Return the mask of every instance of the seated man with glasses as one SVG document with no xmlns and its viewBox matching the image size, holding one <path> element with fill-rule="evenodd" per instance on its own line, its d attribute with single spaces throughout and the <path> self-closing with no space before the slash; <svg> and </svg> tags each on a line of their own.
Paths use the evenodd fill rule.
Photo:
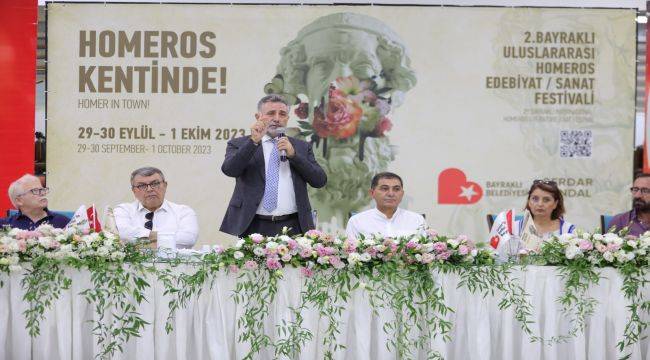
<svg viewBox="0 0 650 360">
<path fill-rule="evenodd" d="M 0 219 L 0 227 L 4 226 L 8 226 L 25 230 L 33 230 L 43 224 L 49 224 L 56 228 L 64 228 L 70 220 L 68 217 L 47 210 L 48 200 L 46 196 L 49 192 L 48 187 L 43 187 L 39 179 L 35 176 L 27 174 L 13 182 L 9 187 L 8 194 L 10 199 L 14 207 L 20 211 L 16 214 L 5 219 Z"/>
<path fill-rule="evenodd" d="M 633 185 L 630 189 L 632 196 L 632 210 L 614 216 L 610 223 L 610 228 L 604 230 L 612 232 L 618 232 L 627 226 L 629 230 L 628 235 L 638 236 L 650 230 L 650 174 L 641 173 L 636 176 Z"/>
<path fill-rule="evenodd" d="M 131 172 L 131 188 L 137 201 L 130 203 L 124 203 L 116 206 L 113 212 L 120 237 L 126 241 L 133 241 L 144 238 L 149 239 L 155 248 L 160 234 L 172 234 L 176 248 L 191 248 L 196 242 L 198 235 L 198 227 L 197 218 L 194 210 L 185 205 L 181 205 L 165 200 L 165 195 L 167 183 L 161 170 L 153 167 L 144 167 Z"/>
</svg>

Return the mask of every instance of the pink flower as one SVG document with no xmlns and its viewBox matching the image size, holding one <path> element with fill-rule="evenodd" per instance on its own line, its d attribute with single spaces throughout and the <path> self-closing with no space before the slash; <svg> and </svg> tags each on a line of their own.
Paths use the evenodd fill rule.
<svg viewBox="0 0 650 360">
<path fill-rule="evenodd" d="M 239 269 L 240 268 L 236 265 L 232 264 L 233 265 L 229 265 L 229 271 L 232 273 L 238 273 Z"/>
<path fill-rule="evenodd" d="M 597 243 L 595 246 L 597 251 L 601 253 L 603 253 L 607 251 L 607 246 L 604 245 L 600 243 Z"/>
<path fill-rule="evenodd" d="M 245 262 L 245 268 L 249 270 L 253 270 L 258 268 L 258 263 L 252 260 L 249 260 Z"/>
<path fill-rule="evenodd" d="M 291 261 L 292 257 L 291 255 L 287 253 L 288 254 L 284 254 L 281 258 L 281 259 L 283 262 L 287 262 Z"/>
<path fill-rule="evenodd" d="M 294 111 L 297 117 L 301 119 L 306 119 L 308 116 L 308 107 L 309 107 L 308 103 L 301 102 L 298 106 Z"/>
<path fill-rule="evenodd" d="M 468 254 L 470 251 L 469 247 L 465 245 L 460 245 L 458 248 L 458 253 L 463 256 Z"/>
<path fill-rule="evenodd" d="M 215 245 L 213 249 L 213 251 L 217 254 L 222 254 L 225 250 L 222 246 L 218 245 Z"/>
<path fill-rule="evenodd" d="M 0 244 L 0 253 L 4 253 L 8 252 L 8 247 L 5 245 L 4 244 Z"/>
<path fill-rule="evenodd" d="M 579 242 L 579 248 L 583 251 L 588 251 L 593 249 L 593 244 L 588 240 L 584 240 L 584 239 Z"/>
<path fill-rule="evenodd" d="M 436 242 L 433 244 L 433 248 L 435 252 L 440 253 L 447 250 L 447 244 L 443 242 Z"/>
<path fill-rule="evenodd" d="M 459 243 L 467 242 L 470 239 L 465 235 L 461 235 L 463 234 L 459 235 L 458 235 L 456 239 Z"/>
<path fill-rule="evenodd" d="M 321 109 L 316 109 L 312 125 L 317 135 L 323 138 L 332 136 L 338 139 L 345 139 L 350 137 L 356 133 L 358 125 L 364 112 L 358 104 L 344 96 L 340 96 L 335 91 L 330 97 L 327 106 L 325 115 Z"/>
<path fill-rule="evenodd" d="M 289 250 L 294 250 L 298 245 L 297 241 L 296 241 L 293 239 L 289 239 L 287 242 L 287 246 Z"/>
<path fill-rule="evenodd" d="M 372 257 L 375 257 L 377 255 L 378 251 L 375 246 L 370 246 L 364 251 L 367 253 Z"/>
<path fill-rule="evenodd" d="M 21 239 L 17 241 L 17 242 L 19 249 L 20 252 L 25 252 L 27 247 L 26 241 L 23 239 Z"/>
<path fill-rule="evenodd" d="M 391 130 L 393 125 L 391 121 L 386 117 L 382 117 L 380 121 L 378 122 L 373 131 L 374 135 L 378 136 L 379 137 L 384 136 L 386 132 Z"/>
<path fill-rule="evenodd" d="M 59 248 L 61 245 L 57 240 L 53 240 L 50 248 L 55 249 Z"/>
<path fill-rule="evenodd" d="M 411 240 L 407 242 L 406 247 L 409 249 L 414 249 L 418 247 L 418 244 L 415 242 Z"/>
<path fill-rule="evenodd" d="M 619 250 L 620 246 L 620 245 L 613 243 L 609 243 L 607 246 L 607 250 L 611 252 L 615 252 L 615 251 Z"/>
<path fill-rule="evenodd" d="M 261 243 L 264 239 L 264 236 L 260 234 L 256 233 L 252 234 L 251 233 L 250 237 L 253 242 L 257 244 Z"/>
<path fill-rule="evenodd" d="M 441 260 L 446 260 L 451 256 L 451 252 L 449 251 L 444 251 L 442 252 L 436 256 L 436 259 Z"/>
<path fill-rule="evenodd" d="M 333 256 L 329 258 L 329 262 L 334 268 L 339 269 L 343 268 L 345 266 L 338 256 Z"/>
<path fill-rule="evenodd" d="M 422 255 L 421 263 L 426 264 L 428 264 L 432 262 L 435 258 L 433 254 L 429 253 L 426 253 Z"/>
<path fill-rule="evenodd" d="M 305 248 L 300 252 L 300 256 L 303 258 L 307 258 L 312 256 L 312 251 L 309 249 Z"/>
<path fill-rule="evenodd" d="M 276 270 L 281 268 L 282 266 L 277 257 L 269 257 L 268 259 L 267 257 L 266 264 L 267 268 L 271 270 Z"/>
<path fill-rule="evenodd" d="M 82 232 L 84 235 L 88 235 L 90 233 L 90 229 L 83 229 Z"/>
<path fill-rule="evenodd" d="M 320 238 L 318 237 L 322 236 L 322 232 L 321 232 L 317 230 L 314 229 L 307 231 L 305 234 L 306 237 L 309 237 L 313 239 Z"/>
<path fill-rule="evenodd" d="M 436 230 L 432 229 L 428 229 L 424 232 L 426 232 L 427 237 L 432 238 L 436 237 L 438 234 L 438 232 Z"/>
<path fill-rule="evenodd" d="M 309 278 L 311 278 L 313 275 L 313 270 L 310 269 L 306 267 L 301 267 L 300 270 L 301 274 L 306 277 Z"/>
</svg>

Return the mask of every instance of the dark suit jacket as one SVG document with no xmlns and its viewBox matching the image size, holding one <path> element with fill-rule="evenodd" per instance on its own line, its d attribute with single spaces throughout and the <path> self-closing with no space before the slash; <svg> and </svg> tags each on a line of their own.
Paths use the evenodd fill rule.
<svg viewBox="0 0 650 360">
<path fill-rule="evenodd" d="M 256 213 L 263 196 L 265 187 L 265 165 L 262 145 L 255 145 L 248 135 L 230 140 L 228 143 L 224 161 L 221 168 L 222 172 L 228 176 L 236 178 L 236 185 L 220 228 L 220 231 L 239 236 L 249 227 Z M 315 188 L 323 187 L 327 181 L 327 177 L 324 171 L 316 161 L 310 144 L 301 140 L 289 137 L 291 143 L 295 150 L 295 156 L 289 160 L 296 202 L 301 230 L 304 232 L 314 227 L 306 185 L 307 183 Z"/>
</svg>

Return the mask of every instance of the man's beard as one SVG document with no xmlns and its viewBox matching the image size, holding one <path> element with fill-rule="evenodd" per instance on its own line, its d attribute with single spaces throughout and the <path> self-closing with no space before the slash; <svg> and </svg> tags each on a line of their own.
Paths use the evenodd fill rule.
<svg viewBox="0 0 650 360">
<path fill-rule="evenodd" d="M 633 200 L 633 207 L 636 212 L 646 213 L 650 212 L 650 202 L 647 202 L 642 199 L 637 198 Z"/>
</svg>

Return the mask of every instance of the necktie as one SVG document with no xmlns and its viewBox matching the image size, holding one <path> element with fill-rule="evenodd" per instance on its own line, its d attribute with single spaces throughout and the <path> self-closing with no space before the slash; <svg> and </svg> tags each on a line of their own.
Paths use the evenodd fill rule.
<svg viewBox="0 0 650 360">
<path fill-rule="evenodd" d="M 277 139 L 271 139 L 273 146 L 269 158 L 266 171 L 266 178 L 264 194 L 262 201 L 264 209 L 270 212 L 277 208 L 278 191 L 280 158 L 278 149 L 277 148 Z"/>
</svg>

